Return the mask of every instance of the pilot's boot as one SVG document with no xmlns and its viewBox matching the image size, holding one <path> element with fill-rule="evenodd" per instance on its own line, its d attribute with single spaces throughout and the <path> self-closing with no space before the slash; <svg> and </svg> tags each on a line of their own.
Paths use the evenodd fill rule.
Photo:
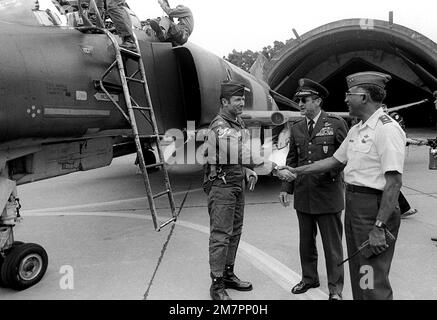
<svg viewBox="0 0 437 320">
<path fill-rule="evenodd" d="M 128 50 L 136 52 L 137 50 L 137 48 L 134 39 L 130 36 L 125 36 L 123 39 L 123 41 L 121 45 L 120 43 L 120 47 L 122 47 Z"/>
<path fill-rule="evenodd" d="M 225 289 L 224 283 L 223 281 L 223 277 L 216 277 L 211 273 L 210 275 L 212 279 L 212 283 L 210 289 L 210 295 L 213 300 L 232 300 L 229 296 Z"/>
<path fill-rule="evenodd" d="M 236 289 L 234 290 L 243 291 L 251 291 L 253 288 L 251 283 L 249 282 L 240 280 L 234 273 L 233 268 L 234 270 L 234 265 L 226 265 L 225 267 L 224 278 L 224 282 L 225 288 Z"/>
</svg>

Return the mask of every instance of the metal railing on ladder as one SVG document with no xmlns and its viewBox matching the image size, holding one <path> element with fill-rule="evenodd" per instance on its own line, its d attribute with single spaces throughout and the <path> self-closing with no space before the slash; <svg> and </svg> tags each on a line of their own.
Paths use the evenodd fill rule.
<svg viewBox="0 0 437 320">
<path fill-rule="evenodd" d="M 95 28 L 106 34 L 111 41 L 115 50 L 115 60 L 108 68 L 97 82 L 97 84 L 121 113 L 131 126 L 137 152 L 139 166 L 142 174 L 152 218 L 156 232 L 159 231 L 164 227 L 177 220 L 177 215 L 173 194 L 167 169 L 161 145 L 160 136 L 152 101 L 148 84 L 144 64 L 141 55 L 139 43 L 137 38 L 134 33 L 137 52 L 131 51 L 123 48 L 119 46 L 117 39 L 109 30 L 104 27 L 104 23 L 100 16 L 94 0 L 90 0 L 89 5 L 97 14 L 96 22 L 99 26 L 95 26 L 87 16 L 88 10 L 80 13 L 84 15 L 85 22 L 88 26 L 81 29 Z M 105 87 L 105 85 L 115 85 L 104 81 L 111 71 L 117 67 L 126 106 L 126 110 L 118 103 Z M 143 151 L 140 139 L 147 139 L 156 144 L 159 157 L 159 162 L 154 164 L 146 165 Z M 171 218 L 160 225 L 154 200 L 167 195 L 171 211 Z M 153 193 L 149 177 L 148 169 L 162 168 L 162 172 L 164 179 L 165 190 L 156 194 Z M 129 83 L 141 85 L 146 99 L 147 106 L 140 106 L 131 94 Z M 151 126 L 152 130 L 152 135 L 140 135 L 134 110 L 137 110 Z M 135 62 L 138 66 L 136 71 L 131 76 L 126 76 L 127 70 L 125 63 L 129 59 Z"/>
</svg>

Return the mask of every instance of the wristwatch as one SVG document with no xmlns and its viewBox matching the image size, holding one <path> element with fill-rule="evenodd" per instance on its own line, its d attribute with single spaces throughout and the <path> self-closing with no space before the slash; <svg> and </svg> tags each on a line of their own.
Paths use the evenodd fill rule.
<svg viewBox="0 0 437 320">
<path fill-rule="evenodd" d="M 386 228 L 386 226 L 382 221 L 378 220 L 377 219 L 374 225 L 378 228 Z"/>
</svg>

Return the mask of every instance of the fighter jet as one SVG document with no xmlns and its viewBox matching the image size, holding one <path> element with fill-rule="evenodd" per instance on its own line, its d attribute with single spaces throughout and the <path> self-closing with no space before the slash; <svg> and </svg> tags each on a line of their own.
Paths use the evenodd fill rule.
<svg viewBox="0 0 437 320">
<path fill-rule="evenodd" d="M 226 79 L 239 81 L 247 87 L 245 111 L 243 117 L 250 127 L 275 127 L 273 139 L 263 144 L 275 144 L 274 151 L 286 155 L 285 151 L 288 129 L 283 126 L 302 117 L 295 104 L 290 98 L 272 90 L 264 80 L 247 73 L 219 57 L 190 42 L 175 48 L 169 43 L 160 42 L 130 9 L 126 8 L 130 15 L 141 54 L 134 54 L 123 60 L 125 74 L 135 73 L 139 58 L 143 65 L 147 81 L 139 80 L 133 81 L 146 85 L 148 94 L 144 95 L 141 86 L 129 86 L 132 99 L 126 97 L 124 84 L 114 62 L 119 52 L 114 42 L 121 43 L 120 38 L 90 24 L 88 8 L 78 0 L 71 13 L 57 1 L 13 0 L 0 0 L 0 150 L 0 284 L 19 290 L 25 289 L 40 281 L 46 271 L 48 260 L 46 251 L 39 245 L 14 241 L 13 228 L 19 219 L 20 204 L 16 190 L 17 185 L 80 171 L 84 171 L 110 165 L 113 157 L 138 151 L 137 137 L 145 150 L 152 150 L 146 157 L 148 166 L 160 161 L 156 155 L 157 143 L 153 137 L 163 137 L 169 129 L 186 129 L 189 122 L 194 123 L 196 130 L 207 127 L 217 112 L 221 82 Z M 133 133 L 132 118 L 126 118 L 127 101 L 135 101 L 136 109 L 133 113 L 138 133 Z M 144 120 L 142 108 L 153 108 L 157 130 L 152 122 Z"/>
<path fill-rule="evenodd" d="M 62 6 L 57 1 L 13 0 L 1 0 L 0 8 L 0 142 L 0 284 L 20 290 L 27 288 L 40 281 L 46 271 L 48 260 L 46 251 L 39 245 L 14 241 L 13 228 L 19 217 L 20 205 L 16 189 L 18 185 L 79 171 L 84 171 L 109 165 L 114 156 L 135 152 L 131 119 L 126 117 L 127 102 L 119 69 L 111 67 L 117 54 L 113 40 L 121 42 L 120 38 L 90 24 L 89 6 L 95 1 L 87 1 L 87 6 L 76 0 L 76 11 Z M 177 128 L 184 130 L 189 120 L 198 128 L 207 127 L 217 112 L 221 82 L 226 79 L 239 81 L 247 87 L 245 116 L 250 124 L 260 126 L 273 126 L 285 124 L 291 117 L 280 111 L 268 85 L 224 60 L 192 43 L 173 48 L 171 43 L 158 42 L 130 9 L 126 8 L 130 14 L 141 55 L 133 53 L 123 60 L 125 74 L 130 75 L 139 63 L 138 58 L 142 61 L 147 81 L 135 80 L 141 84 L 146 83 L 148 94 L 144 95 L 141 86 L 130 85 L 131 102 L 135 100 L 134 116 L 140 141 L 145 150 L 156 150 L 156 136 L 162 137 L 170 129 Z M 142 118 L 142 110 L 153 107 L 157 127 Z M 289 99 L 282 96 L 281 105 L 293 104 Z M 146 157 L 149 165 L 159 160 L 151 156 Z"/>
</svg>

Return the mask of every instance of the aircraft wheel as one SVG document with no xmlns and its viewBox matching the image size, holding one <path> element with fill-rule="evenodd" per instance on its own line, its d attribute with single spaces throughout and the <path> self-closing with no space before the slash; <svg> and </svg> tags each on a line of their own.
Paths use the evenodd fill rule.
<svg viewBox="0 0 437 320">
<path fill-rule="evenodd" d="M 4 284 L 4 285 L 16 290 L 23 290 L 28 288 L 39 282 L 46 272 L 48 264 L 48 257 L 44 248 L 39 245 L 31 243 L 28 243 L 14 246 L 6 256 L 2 265 L 0 275 L 1 280 Z"/>
<path fill-rule="evenodd" d="M 12 245 L 12 247 L 7 250 L 6 251 L 6 255 L 13 249 L 11 248 L 21 245 L 25 243 L 21 241 L 14 241 Z M 0 255 L 0 272 L 2 267 L 4 260 L 4 259 L 2 255 Z M 0 275 L 0 287 L 6 287 L 5 283 L 2 281 L 1 274 Z"/>
</svg>

